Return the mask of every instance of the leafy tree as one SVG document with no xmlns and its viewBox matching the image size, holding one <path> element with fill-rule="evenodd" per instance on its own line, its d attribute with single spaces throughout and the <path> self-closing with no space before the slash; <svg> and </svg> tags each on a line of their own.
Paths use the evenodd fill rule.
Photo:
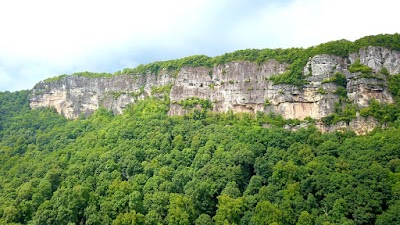
<svg viewBox="0 0 400 225">
<path fill-rule="evenodd" d="M 400 145 L 398 119 L 398 104 L 384 105 L 372 101 L 366 112 L 387 124 L 385 129 L 379 129 L 367 135 L 357 136 L 353 133 L 321 133 L 312 127 L 296 132 L 291 132 L 278 127 L 290 122 L 274 115 L 218 114 L 207 112 L 196 118 L 190 116 L 167 117 L 168 101 L 156 98 L 149 98 L 127 108 L 123 115 L 115 115 L 102 108 L 91 116 L 70 121 L 60 116 L 52 109 L 29 110 L 28 92 L 0 93 L 0 224 L 215 224 L 397 224 L 400 195 L 399 163 Z M 291 60 L 288 55 L 292 50 L 258 51 L 250 50 L 236 53 L 237 57 L 253 59 L 259 54 L 268 57 L 278 57 L 282 60 Z M 353 110 L 350 106 L 340 108 L 340 117 Z M 218 59 L 222 61 L 235 58 L 229 54 Z M 266 121 L 275 125 L 270 128 L 261 127 Z M 303 50 L 293 50 L 300 54 Z"/>
<path fill-rule="evenodd" d="M 377 225 L 390 224 L 398 224 L 400 223 L 400 219 L 398 215 L 398 213 L 400 209 L 400 201 L 396 201 L 396 203 L 395 203 L 389 207 L 387 211 L 386 211 L 382 214 L 378 216 L 376 223 Z"/>
<path fill-rule="evenodd" d="M 238 198 L 236 199 L 229 196 L 225 194 L 223 194 L 218 197 L 218 208 L 216 212 L 216 214 L 213 218 L 215 222 L 216 225 L 222 224 L 239 224 L 241 216 L 242 216 L 244 211 L 246 208 L 246 203 L 243 198 Z"/>
<path fill-rule="evenodd" d="M 256 224 L 263 225 L 272 224 L 274 223 L 279 224 L 283 222 L 283 218 L 282 217 L 283 215 L 281 210 L 275 205 L 268 201 L 260 201 L 257 205 L 253 216 L 251 219 L 252 224 Z"/>
<path fill-rule="evenodd" d="M 300 213 L 300 217 L 299 217 L 297 222 L 296 225 L 311 225 L 315 223 L 313 223 L 313 219 L 312 215 L 310 215 L 307 211 L 303 211 Z"/>
<path fill-rule="evenodd" d="M 195 225 L 212 225 L 214 224 L 211 217 L 209 215 L 205 214 L 201 214 L 195 221 Z"/>
<path fill-rule="evenodd" d="M 144 224 L 144 220 L 143 215 L 139 214 L 135 214 L 137 213 L 134 211 L 131 212 L 122 214 L 119 214 L 115 220 L 113 220 L 112 225 L 129 225 Z"/>
<path fill-rule="evenodd" d="M 193 203 L 190 198 L 180 194 L 171 194 L 170 197 L 170 203 L 168 207 L 168 214 L 167 218 L 168 224 L 178 224 L 182 225 L 191 224 L 190 221 L 193 221 L 195 211 L 194 208 Z"/>
</svg>

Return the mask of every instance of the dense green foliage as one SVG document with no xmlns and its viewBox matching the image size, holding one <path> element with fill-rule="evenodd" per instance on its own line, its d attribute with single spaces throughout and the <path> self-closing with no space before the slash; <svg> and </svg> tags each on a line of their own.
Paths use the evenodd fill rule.
<svg viewBox="0 0 400 225">
<path fill-rule="evenodd" d="M 371 116 L 377 119 L 380 123 L 385 124 L 391 125 L 397 121 L 397 119 L 400 115 L 400 74 L 396 75 L 390 76 L 387 77 L 388 83 L 388 88 L 395 100 L 394 104 L 379 103 L 378 101 L 372 100 L 369 107 L 361 109 L 359 114 L 362 116 Z"/>
<path fill-rule="evenodd" d="M 322 83 L 330 83 L 330 82 L 334 83 L 340 87 L 346 88 L 347 82 L 346 77 L 343 73 L 337 72 L 333 75 L 333 77 L 332 78 L 322 81 Z"/>
<path fill-rule="evenodd" d="M 71 74 L 74 76 L 79 76 L 93 78 L 105 78 L 113 76 L 112 74 L 108 73 L 95 73 L 86 71 L 84 72 L 78 72 Z"/>
<path fill-rule="evenodd" d="M 281 75 L 270 78 L 277 84 L 286 83 L 301 86 L 305 83 L 303 71 L 303 68 L 309 58 L 318 54 L 330 54 L 345 57 L 351 53 L 357 51 L 361 48 L 369 46 L 378 46 L 387 47 L 394 50 L 400 50 L 400 34 L 395 34 L 384 34 L 371 36 L 367 36 L 353 42 L 345 40 L 332 41 L 305 49 L 301 48 L 277 49 L 251 49 L 241 50 L 214 57 L 209 57 L 202 55 L 192 56 L 174 60 L 156 62 L 144 65 L 140 65 L 135 68 L 127 68 L 121 71 L 116 72 L 115 74 L 144 74 L 148 72 L 157 74 L 162 70 L 179 70 L 183 67 L 195 67 L 200 66 L 209 67 L 235 61 L 247 61 L 261 63 L 274 59 L 279 62 L 289 64 L 288 71 Z"/>
<path fill-rule="evenodd" d="M 108 78 L 113 76 L 113 74 L 109 73 L 97 73 L 85 71 L 86 72 L 76 72 L 71 75 L 74 76 L 78 76 L 90 78 Z M 46 79 L 44 82 L 48 83 L 60 80 L 68 76 L 69 75 L 64 74 L 62 75 Z"/>
<path fill-rule="evenodd" d="M 348 124 L 352 119 L 356 118 L 356 114 L 358 110 L 358 108 L 356 105 L 347 103 L 343 101 L 342 101 L 335 103 L 334 113 L 323 118 L 322 117 L 322 122 L 323 122 L 327 125 L 337 124 L 338 122 L 343 121 L 347 123 Z M 345 90 L 344 88 L 340 88 L 339 90 Z M 368 116 L 366 113 L 362 115 L 364 116 Z"/>
<path fill-rule="evenodd" d="M 69 121 L 49 109 L 29 110 L 26 91 L 11 93 L 0 93 L 0 224 L 223 224 L 399 224 L 400 198 L 400 125 L 396 114 L 392 127 L 359 137 L 351 133 L 322 134 L 312 127 L 293 133 L 279 127 L 284 123 L 281 117 L 259 114 L 255 117 L 245 114 L 217 114 L 195 111 L 183 117 L 167 117 L 168 100 L 149 98 L 126 109 L 125 114 L 116 116 L 102 108 L 90 117 Z M 199 104 L 202 100 L 194 99 L 192 104 Z M 272 124 L 268 129 L 263 127 L 267 123 Z"/>
<path fill-rule="evenodd" d="M 172 88 L 173 84 L 167 84 L 169 85 L 159 86 L 155 86 L 151 87 L 151 93 L 154 94 L 169 94 Z"/>
<path fill-rule="evenodd" d="M 42 80 L 46 83 L 49 83 L 61 80 L 69 75 L 65 74 L 62 74 L 62 75 L 57 76 L 45 79 L 46 80 Z"/>
<path fill-rule="evenodd" d="M 395 98 L 395 102 L 400 102 L 400 74 L 398 74 L 393 76 L 389 76 L 387 77 L 388 83 L 388 87 L 391 93 L 394 97 Z"/>
<path fill-rule="evenodd" d="M 197 98 L 198 97 L 193 97 L 183 100 L 179 101 L 178 104 L 183 106 L 182 107 L 185 109 L 191 109 L 197 106 L 199 106 L 203 109 L 212 109 L 212 102 L 211 104 L 210 100 Z"/>
<path fill-rule="evenodd" d="M 363 64 L 361 64 L 359 59 L 357 59 L 356 62 L 350 65 L 349 70 L 350 72 L 355 73 L 359 72 L 363 74 L 370 74 L 372 73 L 372 69 L 369 67 Z"/>
<path fill-rule="evenodd" d="M 214 57 L 210 57 L 203 55 L 196 55 L 174 60 L 162 61 L 158 61 L 144 65 L 142 64 L 134 68 L 128 68 L 118 71 L 113 74 L 105 73 L 96 73 L 86 72 L 76 73 L 72 75 L 88 77 L 109 77 L 113 75 L 121 75 L 125 74 L 138 75 L 143 75 L 148 73 L 157 75 L 161 70 L 174 71 L 173 75 L 176 75 L 179 70 L 184 67 L 211 67 L 235 61 L 247 61 L 261 63 L 274 59 L 281 63 L 287 63 L 289 66 L 286 73 L 272 77 L 271 80 L 276 84 L 291 84 L 301 86 L 305 84 L 304 78 L 308 75 L 303 74 L 303 68 L 309 58 L 319 54 L 330 54 L 345 57 L 352 53 L 357 51 L 361 48 L 369 46 L 380 46 L 395 50 L 400 50 L 400 34 L 397 33 L 393 34 L 384 34 L 368 36 L 364 37 L 353 42 L 346 40 L 333 41 L 314 46 L 308 48 L 268 49 L 251 49 L 241 50 Z M 50 82 L 58 80 L 66 76 L 65 74 L 57 77 L 47 79 L 46 82 Z"/>
<path fill-rule="evenodd" d="M 386 34 L 372 35 L 361 38 L 355 41 L 351 49 L 352 52 L 357 51 L 359 48 L 369 46 L 379 46 L 386 47 L 390 49 L 400 51 L 400 34 L 396 33 L 392 35 L 390 34 Z"/>
<path fill-rule="evenodd" d="M 357 59 L 354 63 L 350 65 L 349 70 L 350 72 L 355 73 L 360 73 L 359 77 L 362 78 L 370 78 L 383 79 L 383 77 L 378 74 L 373 74 L 372 68 L 369 67 L 363 64 L 361 64 L 359 59 Z M 387 69 L 380 73 L 383 75 L 385 75 L 385 73 L 388 73 Z"/>
<path fill-rule="evenodd" d="M 388 88 L 394 98 L 394 104 L 381 103 L 373 99 L 370 102 L 368 107 L 363 108 L 359 109 L 356 105 L 349 103 L 345 86 L 345 80 L 344 75 L 340 73 L 336 73 L 333 78 L 323 82 L 332 82 L 336 83 L 339 87 L 335 93 L 340 96 L 340 101 L 335 104 L 335 111 L 330 115 L 326 117 L 322 118 L 322 122 L 328 125 L 335 124 L 341 121 L 348 122 L 356 117 L 357 112 L 359 112 L 361 116 L 366 117 L 371 116 L 378 120 L 380 124 L 385 125 L 393 125 L 397 120 L 400 115 L 400 74 L 388 76 L 384 69 L 382 72 L 381 70 L 381 75 L 385 75 L 388 82 Z M 369 71 L 370 68 L 362 65 L 358 65 L 355 62 L 356 66 L 352 69 L 357 68 L 357 70 L 364 70 Z"/>
<path fill-rule="evenodd" d="M 203 55 L 193 55 L 195 56 L 191 56 L 180 59 L 174 60 L 163 61 L 159 61 L 144 65 L 142 64 L 138 66 L 135 68 L 126 68 L 121 71 L 117 71 L 114 75 L 127 74 L 141 74 L 152 73 L 156 74 L 160 72 L 160 70 L 178 70 L 184 67 L 193 66 L 191 67 L 206 66 L 211 67 L 210 60 L 211 58 L 207 56 Z"/>
</svg>

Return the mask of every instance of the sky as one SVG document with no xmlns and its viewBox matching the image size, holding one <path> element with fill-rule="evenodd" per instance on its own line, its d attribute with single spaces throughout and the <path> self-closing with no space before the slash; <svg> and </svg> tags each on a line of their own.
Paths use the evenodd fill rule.
<svg viewBox="0 0 400 225">
<path fill-rule="evenodd" d="M 124 68 L 157 61 L 173 59 L 199 54 L 214 56 L 237 50 L 253 48 L 268 48 L 307 47 L 334 40 L 345 39 L 353 41 L 364 36 L 385 33 L 399 33 L 398 16 L 400 1 L 392 0 L 226 0 L 68 0 L 0 0 L 0 91 L 12 91 L 30 89 L 38 82 L 50 77 L 84 71 L 113 73 Z"/>
</svg>

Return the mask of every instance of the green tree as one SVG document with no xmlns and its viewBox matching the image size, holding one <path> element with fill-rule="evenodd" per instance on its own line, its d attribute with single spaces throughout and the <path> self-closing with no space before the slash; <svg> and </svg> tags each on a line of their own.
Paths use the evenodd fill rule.
<svg viewBox="0 0 400 225">
<path fill-rule="evenodd" d="M 378 216 L 376 223 L 377 225 L 390 224 L 398 224 L 400 223 L 400 219 L 398 215 L 398 213 L 400 209 L 400 201 L 396 201 L 393 205 L 390 205 L 387 211 Z"/>
<path fill-rule="evenodd" d="M 268 201 L 260 201 L 257 205 L 255 211 L 252 218 L 251 219 L 252 224 L 265 225 L 276 223 L 279 224 L 283 222 L 283 217 L 282 219 L 283 214 L 281 210 L 274 204 Z"/>
<path fill-rule="evenodd" d="M 314 224 L 312 215 L 311 215 L 306 211 L 302 211 L 300 214 L 300 215 L 297 221 L 296 225 L 312 225 Z"/>
<path fill-rule="evenodd" d="M 115 220 L 113 220 L 112 225 L 131 225 L 144 224 L 144 219 L 143 215 L 139 214 L 138 215 L 135 211 L 131 211 L 131 212 L 119 214 Z"/>
<path fill-rule="evenodd" d="M 170 197 L 168 209 L 168 214 L 166 219 L 168 222 L 168 224 L 177 224 L 181 225 L 192 224 L 189 222 L 194 220 L 194 215 L 195 211 L 194 208 L 193 203 L 190 198 L 181 194 L 171 194 Z"/>
<path fill-rule="evenodd" d="M 216 212 L 216 214 L 213 218 L 215 222 L 216 225 L 233 224 L 239 224 L 241 218 L 246 208 L 247 207 L 243 197 L 239 198 L 232 198 L 225 194 L 221 194 L 223 195 L 218 196 L 218 208 Z"/>
<path fill-rule="evenodd" d="M 209 215 L 205 214 L 201 214 L 195 221 L 195 225 L 212 225 L 214 224 L 212 219 Z"/>
</svg>

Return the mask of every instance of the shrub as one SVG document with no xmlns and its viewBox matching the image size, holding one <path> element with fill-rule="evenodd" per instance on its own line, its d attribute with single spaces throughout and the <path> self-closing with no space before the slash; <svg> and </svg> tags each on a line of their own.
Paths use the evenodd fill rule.
<svg viewBox="0 0 400 225">
<path fill-rule="evenodd" d="M 333 93 L 339 95 L 341 99 L 347 99 L 347 92 L 346 88 L 345 88 L 341 86 L 339 87 L 338 87 L 336 91 Z"/>
<path fill-rule="evenodd" d="M 347 83 L 347 81 L 346 77 L 343 73 L 337 72 L 336 72 L 333 77 L 333 82 L 339 86 L 344 87 L 346 87 Z"/>
<path fill-rule="evenodd" d="M 184 109 L 190 109 L 195 107 L 198 105 L 200 105 L 202 109 L 212 109 L 212 102 L 211 104 L 210 100 L 197 98 L 198 97 L 193 97 L 184 100 L 180 100 L 178 103 L 180 106 L 181 104 Z"/>
<path fill-rule="evenodd" d="M 264 103 L 265 108 L 266 107 L 272 104 L 270 103 L 269 99 L 266 99 Z"/>
<path fill-rule="evenodd" d="M 350 65 L 349 70 L 352 73 L 361 72 L 363 74 L 371 74 L 372 72 L 372 68 L 369 67 L 360 63 L 360 59 L 357 59 L 354 63 Z"/>
<path fill-rule="evenodd" d="M 322 94 L 324 94 L 322 95 L 329 93 L 327 92 L 321 87 L 319 87 L 317 91 L 317 93 Z"/>
</svg>

